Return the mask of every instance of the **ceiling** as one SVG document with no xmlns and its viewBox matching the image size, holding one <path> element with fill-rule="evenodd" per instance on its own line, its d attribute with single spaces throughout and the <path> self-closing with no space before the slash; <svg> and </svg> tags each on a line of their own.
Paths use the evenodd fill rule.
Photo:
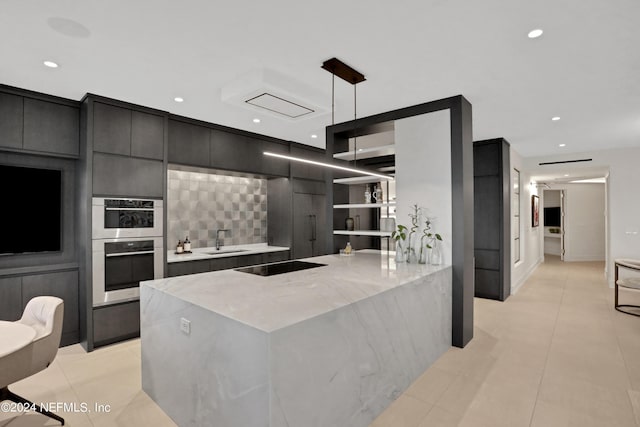
<svg viewBox="0 0 640 427">
<path fill-rule="evenodd" d="M 78 100 L 89 92 L 182 115 L 324 148 L 324 127 L 331 123 L 331 75 L 320 67 L 323 61 L 335 56 L 362 72 L 368 80 L 357 85 L 357 113 L 360 117 L 460 94 L 473 104 L 473 140 L 505 137 L 524 158 L 640 145 L 640 3 L 636 0 L 562 0 L 487 0 L 480 2 L 453 0 L 401 0 L 393 3 L 363 0 L 310 2 L 289 0 L 251 1 L 85 0 L 0 0 L 0 83 Z M 222 100 L 226 89 L 244 75 L 267 72 L 277 76 L 281 90 L 317 106 L 316 114 L 296 119 L 279 118 L 267 111 Z M 336 122 L 353 119 L 353 86 L 336 78 Z M 529 40 L 527 33 L 536 27 L 545 30 L 541 37 Z M 57 70 L 42 66 L 45 59 L 59 63 Z M 183 97 L 185 102 L 175 103 L 174 97 Z"/>
</svg>

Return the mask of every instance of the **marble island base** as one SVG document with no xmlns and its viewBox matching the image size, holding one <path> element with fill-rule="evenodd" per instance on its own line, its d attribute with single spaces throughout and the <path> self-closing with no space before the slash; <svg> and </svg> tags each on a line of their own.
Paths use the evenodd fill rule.
<svg viewBox="0 0 640 427">
<path fill-rule="evenodd" d="M 334 281 L 330 273 L 345 266 L 357 268 L 359 263 L 373 264 L 371 283 L 377 289 L 370 294 L 301 320 L 298 306 L 294 323 L 285 322 L 276 328 L 265 328 L 233 317 L 235 301 L 227 301 L 228 312 L 177 295 L 174 284 L 147 282 L 141 291 L 142 387 L 179 426 L 260 427 L 367 426 L 451 345 L 451 267 L 429 268 L 419 265 L 380 265 L 381 254 L 359 254 L 349 260 L 335 256 L 316 257 L 307 260 L 330 264 L 312 271 L 290 273 L 283 279 L 291 285 L 298 276 L 310 298 L 325 276 Z M 244 274 L 243 280 L 258 280 L 258 287 L 270 283 L 243 273 L 225 271 L 194 275 L 198 280 L 216 283 L 211 290 L 213 298 L 219 282 Z M 364 287 L 366 278 L 358 283 L 345 280 L 329 285 L 337 288 L 354 286 Z M 180 331 L 180 319 L 190 321 L 190 334 Z M 317 290 L 316 298 L 328 298 L 326 288 Z M 382 290 L 377 280 L 386 278 L 391 285 Z M 288 307 L 282 304 L 282 316 L 286 319 Z"/>
</svg>

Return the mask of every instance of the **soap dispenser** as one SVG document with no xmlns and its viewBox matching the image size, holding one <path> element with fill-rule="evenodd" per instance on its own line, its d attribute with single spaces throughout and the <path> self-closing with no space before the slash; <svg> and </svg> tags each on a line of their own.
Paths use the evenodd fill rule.
<svg viewBox="0 0 640 427">
<path fill-rule="evenodd" d="M 183 243 L 180 239 L 176 247 L 176 253 L 179 254 L 183 253 L 184 252 L 184 248 Z"/>
<path fill-rule="evenodd" d="M 189 240 L 188 236 L 186 236 L 183 246 L 184 252 L 191 252 L 191 243 Z"/>
<path fill-rule="evenodd" d="M 352 251 L 352 246 L 351 248 L 350 242 L 347 242 L 347 244 L 344 250 L 344 253 L 347 255 L 351 255 Z"/>
</svg>

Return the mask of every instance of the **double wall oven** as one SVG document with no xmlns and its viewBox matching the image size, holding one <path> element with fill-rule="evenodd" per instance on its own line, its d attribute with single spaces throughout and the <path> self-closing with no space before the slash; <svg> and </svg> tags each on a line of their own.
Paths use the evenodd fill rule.
<svg viewBox="0 0 640 427">
<path fill-rule="evenodd" d="M 131 300 L 139 299 L 139 285 L 140 281 L 162 278 L 164 261 L 163 238 L 163 201 L 157 200 L 102 198 L 93 198 L 92 203 L 93 307 Z"/>
</svg>

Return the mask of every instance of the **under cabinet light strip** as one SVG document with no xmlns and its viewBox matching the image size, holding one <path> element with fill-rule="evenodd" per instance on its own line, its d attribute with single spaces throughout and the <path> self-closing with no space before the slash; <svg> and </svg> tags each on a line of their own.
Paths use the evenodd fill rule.
<svg viewBox="0 0 640 427">
<path fill-rule="evenodd" d="M 391 176 L 377 173 L 365 170 L 346 167 L 333 164 L 315 161 L 302 158 L 283 155 L 265 151 L 263 154 L 269 156 L 300 162 L 314 165 L 326 167 L 355 173 L 372 176 L 379 177 L 383 179 L 392 181 L 395 179 Z"/>
</svg>

